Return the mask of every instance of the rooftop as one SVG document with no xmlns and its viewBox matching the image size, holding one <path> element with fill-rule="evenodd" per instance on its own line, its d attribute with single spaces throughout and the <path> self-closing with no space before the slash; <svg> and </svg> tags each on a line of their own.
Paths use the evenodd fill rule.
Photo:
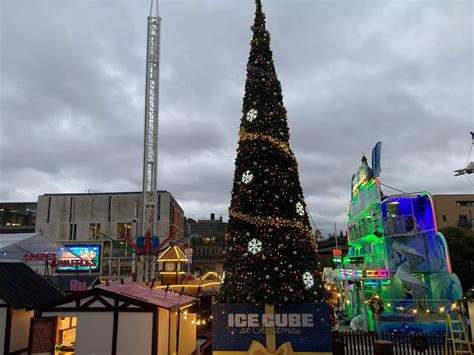
<svg viewBox="0 0 474 355">
<path fill-rule="evenodd" d="M 157 259 L 160 261 L 188 261 L 188 259 L 178 246 L 174 245 L 168 247 L 168 249 L 164 251 L 162 255 Z"/>
<path fill-rule="evenodd" d="M 61 298 L 63 294 L 42 277 L 22 262 L 14 261 L 0 261 L 0 298 L 13 308 L 20 309 L 32 307 Z"/>
<path fill-rule="evenodd" d="M 44 196 L 79 196 L 98 195 L 115 195 L 136 194 L 142 194 L 142 192 L 140 191 L 125 191 L 123 192 L 96 192 L 76 193 L 48 193 L 41 195 Z M 157 190 L 158 193 L 165 193 L 169 191 L 163 190 Z"/>
<path fill-rule="evenodd" d="M 195 303 L 197 299 L 185 295 L 181 295 L 173 292 L 168 292 L 156 289 L 137 283 L 130 283 L 126 284 L 115 284 L 107 286 L 103 285 L 95 287 L 110 292 L 123 296 L 132 298 L 163 308 L 170 309 L 174 309 L 190 305 Z"/>
</svg>

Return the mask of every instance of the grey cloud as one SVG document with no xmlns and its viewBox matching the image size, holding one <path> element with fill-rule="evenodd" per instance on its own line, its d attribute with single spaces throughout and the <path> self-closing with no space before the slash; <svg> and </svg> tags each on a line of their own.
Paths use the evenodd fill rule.
<svg viewBox="0 0 474 355">
<path fill-rule="evenodd" d="M 473 129 L 473 65 L 472 2 L 462 0 L 453 2 L 422 0 L 400 2 L 294 0 L 290 7 L 286 1 L 263 1 L 276 66 L 289 116 L 292 147 L 299 161 L 300 175 L 308 206 L 316 223 L 327 232 L 333 231 L 333 221 L 344 229 L 351 176 L 358 166 L 362 153 L 369 154 L 376 141 L 383 141 L 382 182 L 405 191 L 427 190 L 434 193 L 473 192 L 468 180 L 453 177 L 451 172 L 464 164 L 469 142 L 468 132 Z M 146 23 L 149 1 L 99 1 L 77 2 L 4 0 L 0 6 L 1 41 L 0 84 L 0 200 L 35 200 L 38 194 L 53 192 L 82 192 L 89 188 L 100 191 L 139 190 L 141 185 Z M 253 1 L 235 0 L 220 1 L 162 0 L 160 6 L 162 20 L 162 40 L 160 114 L 159 186 L 173 193 L 189 216 L 202 217 L 212 212 L 226 216 L 230 199 L 236 147 L 253 15 Z"/>
</svg>

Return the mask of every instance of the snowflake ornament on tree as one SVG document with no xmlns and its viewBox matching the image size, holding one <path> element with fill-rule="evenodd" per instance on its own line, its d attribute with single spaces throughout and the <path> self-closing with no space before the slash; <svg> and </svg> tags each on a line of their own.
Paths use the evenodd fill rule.
<svg viewBox="0 0 474 355">
<path fill-rule="evenodd" d="M 241 179 L 244 184 L 247 184 L 251 182 L 253 178 L 253 174 L 252 174 L 249 169 L 242 174 L 242 178 Z"/>
<path fill-rule="evenodd" d="M 256 119 L 258 111 L 254 109 L 252 109 L 247 112 L 246 117 L 247 121 L 252 122 Z"/>
<path fill-rule="evenodd" d="M 303 283 L 304 283 L 306 287 L 312 287 L 314 284 L 314 279 L 310 272 L 305 272 L 303 275 Z"/>
<path fill-rule="evenodd" d="M 305 212 L 304 207 L 301 202 L 298 202 L 296 205 L 296 212 L 301 216 L 303 216 Z"/>
<path fill-rule="evenodd" d="M 254 255 L 255 255 L 262 250 L 262 243 L 261 241 L 254 238 L 255 239 L 250 240 L 248 244 L 248 251 Z"/>
</svg>

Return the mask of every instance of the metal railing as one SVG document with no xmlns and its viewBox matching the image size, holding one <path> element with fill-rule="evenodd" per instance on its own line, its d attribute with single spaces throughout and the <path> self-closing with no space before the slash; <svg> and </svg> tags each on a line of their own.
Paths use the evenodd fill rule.
<svg viewBox="0 0 474 355">
<path fill-rule="evenodd" d="M 416 234 L 416 225 L 414 217 L 411 215 L 400 215 L 402 216 L 389 217 L 385 218 L 383 224 L 384 222 L 384 227 L 385 235 L 389 236 L 390 235 L 397 235 Z"/>
<path fill-rule="evenodd" d="M 382 339 L 392 342 L 393 350 L 393 354 L 398 355 L 413 355 L 417 354 L 432 355 L 449 355 L 453 353 L 450 348 L 446 353 L 445 344 L 445 334 L 434 333 L 412 334 L 382 333 Z M 347 332 L 333 333 L 334 355 L 373 355 L 377 334 L 374 332 Z"/>
<path fill-rule="evenodd" d="M 463 228 L 471 228 L 472 226 L 472 220 L 458 220 L 457 222 L 457 226 Z"/>
</svg>

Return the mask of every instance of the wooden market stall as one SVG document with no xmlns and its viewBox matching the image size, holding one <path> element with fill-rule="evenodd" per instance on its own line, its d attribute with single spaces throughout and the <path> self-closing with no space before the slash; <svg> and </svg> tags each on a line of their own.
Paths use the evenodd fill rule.
<svg viewBox="0 0 474 355">
<path fill-rule="evenodd" d="M 34 315 L 34 311 L 37 305 L 63 297 L 63 294 L 51 284 L 22 262 L 15 260 L 0 260 L 0 354 L 9 354 L 18 353 L 27 349 L 30 326 L 30 322 Z"/>
<path fill-rule="evenodd" d="M 67 296 L 58 301 L 49 303 L 40 307 L 37 315 L 43 319 L 56 318 L 58 323 L 56 341 L 61 343 L 65 336 L 69 342 L 66 349 L 77 355 L 94 353 L 101 354 L 153 354 L 191 354 L 196 348 L 196 315 L 188 313 L 186 309 L 194 304 L 197 300 L 191 297 L 170 292 L 154 289 L 138 283 L 102 285 L 90 290 Z"/>
</svg>

